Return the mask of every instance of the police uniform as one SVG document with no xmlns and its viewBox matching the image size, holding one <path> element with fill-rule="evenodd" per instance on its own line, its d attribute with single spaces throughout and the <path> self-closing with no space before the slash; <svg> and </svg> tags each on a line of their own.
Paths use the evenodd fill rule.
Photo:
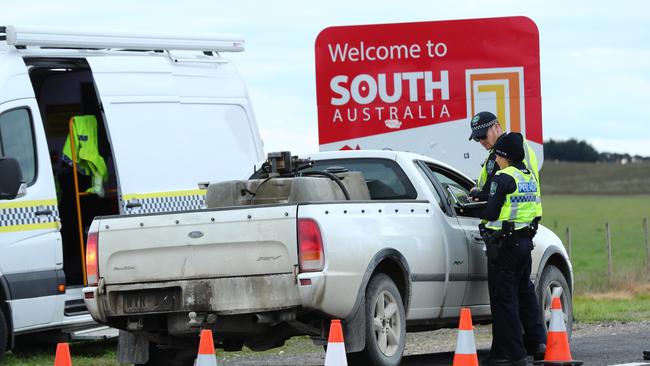
<svg viewBox="0 0 650 366">
<path fill-rule="evenodd" d="M 482 165 L 481 171 L 477 181 L 477 186 L 481 192 L 474 196 L 480 201 L 486 201 L 488 197 L 490 184 L 493 176 L 500 168 L 496 162 L 496 156 L 494 152 L 494 148 L 489 150 L 488 155 Z M 470 127 L 472 131 L 469 139 L 477 139 L 486 137 L 488 128 L 499 122 L 495 115 L 487 111 L 483 111 L 475 115 L 470 122 Z M 523 161 L 527 168 L 531 170 L 539 183 L 538 170 L 538 164 L 536 156 L 533 149 L 528 144 L 525 140 L 523 142 L 525 155 Z M 497 138 L 495 145 L 505 134 L 505 133 Z"/>
<path fill-rule="evenodd" d="M 490 182 L 487 206 L 481 217 L 485 222 L 485 238 L 488 249 L 488 283 L 493 321 L 493 340 L 490 358 L 495 364 L 514 365 L 525 365 L 527 352 L 533 353 L 538 358 L 545 348 L 545 329 L 541 321 L 534 286 L 530 280 L 532 240 L 536 230 L 536 224 L 541 216 L 541 199 L 538 181 L 535 174 L 523 164 L 524 152 L 523 138 L 520 134 L 510 133 L 502 136 L 494 146 L 494 153 L 510 160 L 513 164 L 496 172 Z M 524 330 L 526 341 L 522 335 Z"/>
</svg>

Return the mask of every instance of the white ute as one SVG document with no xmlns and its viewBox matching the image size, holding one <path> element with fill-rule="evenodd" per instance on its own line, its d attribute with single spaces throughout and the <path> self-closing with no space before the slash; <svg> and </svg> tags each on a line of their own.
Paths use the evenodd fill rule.
<svg viewBox="0 0 650 366">
<path fill-rule="evenodd" d="M 470 307 L 476 322 L 490 322 L 485 249 L 477 228 L 479 221 L 476 214 L 483 204 L 468 203 L 468 192 L 475 182 L 448 165 L 419 154 L 385 151 L 345 151 L 318 153 L 300 160 L 285 153 L 269 154 L 269 160 L 248 180 L 210 183 L 206 199 L 208 209 L 164 214 L 99 217 L 93 221 L 88 247 L 95 255 L 89 258 L 90 287 L 84 288 L 86 303 L 95 320 L 130 332 L 130 340 L 124 339 L 118 351 L 120 362 L 166 365 L 191 365 L 200 328 L 212 328 L 218 346 L 233 351 L 245 345 L 256 351 L 280 346 L 292 335 L 310 335 L 315 342 L 325 344 L 330 318 L 343 319 L 346 350 L 351 364 L 399 365 L 404 348 L 406 331 L 417 331 L 456 326 L 461 307 Z M 572 268 L 560 239 L 542 225 L 534 241 L 532 280 L 536 283 L 543 317 L 548 322 L 551 293 L 560 294 L 570 327 Z"/>
</svg>

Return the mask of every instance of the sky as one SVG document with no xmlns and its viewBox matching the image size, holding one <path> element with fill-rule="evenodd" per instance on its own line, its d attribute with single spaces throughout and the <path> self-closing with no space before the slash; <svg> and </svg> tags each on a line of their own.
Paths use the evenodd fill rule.
<svg viewBox="0 0 650 366">
<path fill-rule="evenodd" d="M 480 18 L 524 15 L 532 19 L 539 27 L 540 39 L 543 132 L 545 140 L 574 138 L 591 142 L 597 150 L 650 156 L 650 112 L 646 109 L 650 101 L 650 1 L 595 1 L 487 1 L 471 0 L 449 1 L 365 1 L 334 0 L 326 1 L 200 1 L 142 0 L 82 1 L 0 0 L 0 25 L 14 25 L 96 29 L 134 30 L 169 33 L 182 32 L 237 33 L 244 36 L 246 49 L 243 53 L 229 54 L 246 82 L 266 152 L 284 150 L 302 154 L 318 151 L 318 142 L 314 54 L 314 42 L 319 32 L 329 26 Z"/>
</svg>

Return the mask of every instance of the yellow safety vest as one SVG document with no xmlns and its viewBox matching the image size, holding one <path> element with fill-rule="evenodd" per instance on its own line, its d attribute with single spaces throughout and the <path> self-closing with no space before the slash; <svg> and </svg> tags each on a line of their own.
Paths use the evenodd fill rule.
<svg viewBox="0 0 650 366">
<path fill-rule="evenodd" d="M 538 162 L 534 151 L 526 141 L 524 138 L 524 150 L 525 156 L 523 161 L 527 169 L 533 173 L 538 183 L 539 181 L 539 173 Z M 482 166 L 480 174 L 477 181 L 477 187 L 482 190 L 487 181 L 488 177 L 487 167 L 489 162 L 489 158 L 493 151 L 494 150 L 490 149 L 487 157 Z"/>
<path fill-rule="evenodd" d="M 523 228 L 530 225 L 534 218 L 541 217 L 542 213 L 541 197 L 539 185 L 537 180 L 532 172 L 527 174 L 512 166 L 497 171 L 496 175 L 502 174 L 506 174 L 512 177 L 515 181 L 517 189 L 513 192 L 506 195 L 505 200 L 497 220 L 488 222 L 485 227 L 495 230 L 500 230 L 505 221 L 514 223 L 515 230 Z"/>
<path fill-rule="evenodd" d="M 104 160 L 98 150 L 97 121 L 95 115 L 73 116 L 73 134 L 77 168 L 84 175 L 91 176 L 93 184 L 87 191 L 93 193 L 103 196 L 103 184 L 108 181 L 108 174 L 107 167 Z M 72 166 L 72 154 L 69 134 L 62 151 L 63 156 L 63 160 Z"/>
</svg>

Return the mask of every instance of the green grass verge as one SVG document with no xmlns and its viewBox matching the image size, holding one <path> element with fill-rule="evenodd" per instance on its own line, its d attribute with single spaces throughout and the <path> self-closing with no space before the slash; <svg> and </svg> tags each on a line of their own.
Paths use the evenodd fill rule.
<svg viewBox="0 0 650 366">
<path fill-rule="evenodd" d="M 605 321 L 631 321 L 650 320 L 650 293 L 645 292 L 633 295 L 629 297 L 624 296 L 616 297 L 602 298 L 590 296 L 576 296 L 573 300 L 573 308 L 576 321 L 586 323 L 593 323 Z"/>
<path fill-rule="evenodd" d="M 70 344 L 73 365 L 78 366 L 119 366 L 116 354 L 117 341 L 113 341 L 81 342 Z M 288 340 L 283 347 L 260 352 L 254 352 L 245 347 L 240 352 L 225 352 L 217 350 L 217 357 L 228 361 L 233 361 L 240 357 L 262 357 L 267 355 L 298 354 L 318 352 L 322 352 L 324 348 L 314 345 L 308 336 L 294 337 Z M 40 345 L 32 347 L 26 347 L 17 351 L 6 353 L 2 365 L 7 366 L 50 366 L 54 363 L 56 344 L 50 345 Z"/>
<path fill-rule="evenodd" d="M 116 351 L 117 341 L 100 341 L 94 342 L 90 341 L 70 344 L 70 350 L 72 357 L 72 363 L 76 366 L 117 366 L 121 365 L 116 361 Z M 2 363 L 3 366 L 50 366 L 54 364 L 56 344 L 51 345 L 44 345 L 28 346 L 12 352 L 6 353 Z"/>
<path fill-rule="evenodd" d="M 542 224 L 555 232 L 567 247 L 566 228 L 571 229 L 572 249 L 571 258 L 573 266 L 575 290 L 576 294 L 607 291 L 613 288 L 649 280 L 645 267 L 646 255 L 643 226 L 643 217 L 650 218 L 650 195 L 618 196 L 574 195 L 547 195 L 542 190 L 543 215 Z M 608 277 L 608 259 L 605 230 L 605 222 L 610 223 L 612 239 L 612 268 L 613 274 L 611 282 Z"/>
<path fill-rule="evenodd" d="M 542 183 L 542 193 L 551 194 L 579 194 L 612 195 L 650 194 L 650 163 L 621 164 L 613 163 L 577 163 L 545 161 L 539 175 Z"/>
</svg>

